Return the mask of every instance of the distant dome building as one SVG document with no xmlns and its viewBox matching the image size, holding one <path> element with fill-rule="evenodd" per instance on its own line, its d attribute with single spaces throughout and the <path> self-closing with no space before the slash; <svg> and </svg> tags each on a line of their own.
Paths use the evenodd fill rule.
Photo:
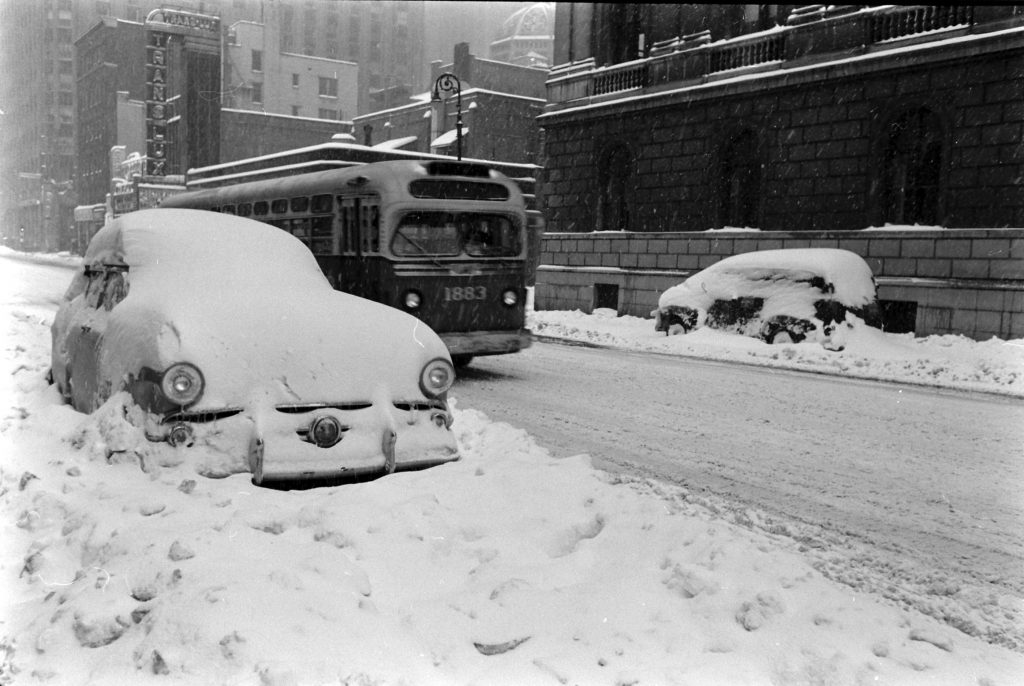
<svg viewBox="0 0 1024 686">
<path fill-rule="evenodd" d="M 513 13 L 503 24 L 498 37 L 489 47 L 489 59 L 526 66 L 545 68 L 551 65 L 553 53 L 555 10 L 555 2 L 542 2 L 530 5 Z"/>
</svg>

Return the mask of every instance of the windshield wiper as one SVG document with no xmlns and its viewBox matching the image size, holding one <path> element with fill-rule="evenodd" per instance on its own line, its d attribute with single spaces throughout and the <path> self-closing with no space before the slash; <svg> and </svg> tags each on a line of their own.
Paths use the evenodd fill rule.
<svg viewBox="0 0 1024 686">
<path fill-rule="evenodd" d="M 418 250 L 419 250 L 420 254 L 428 258 L 434 265 L 444 269 L 448 268 L 447 266 L 439 261 L 436 256 L 432 254 L 422 245 L 410 237 L 403 233 L 399 232 L 398 234 L 407 242 Z"/>
</svg>

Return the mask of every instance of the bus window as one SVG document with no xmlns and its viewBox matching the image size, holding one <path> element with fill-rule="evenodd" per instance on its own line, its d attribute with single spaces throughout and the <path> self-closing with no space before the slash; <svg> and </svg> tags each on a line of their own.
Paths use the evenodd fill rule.
<svg viewBox="0 0 1024 686">
<path fill-rule="evenodd" d="M 290 233 L 301 240 L 308 245 L 310 239 L 311 219 L 307 217 L 303 218 L 298 218 L 290 220 Z"/>
<path fill-rule="evenodd" d="M 467 214 L 463 216 L 462 226 L 466 253 L 470 256 L 478 257 L 499 256 L 513 256 L 519 254 L 521 246 L 520 236 L 514 225 L 507 217 L 496 215 Z"/>
<path fill-rule="evenodd" d="M 339 212 L 340 218 L 340 249 L 343 254 L 354 254 L 356 250 L 355 230 L 353 209 L 353 199 L 338 196 L 337 200 L 340 208 Z"/>
<path fill-rule="evenodd" d="M 472 257 L 511 257 L 519 255 L 522 247 L 520 231 L 510 217 L 494 214 L 434 212 L 411 212 L 401 218 L 391 245 L 392 251 L 399 256 L 454 256 L 463 252 Z"/>
<path fill-rule="evenodd" d="M 442 212 L 412 212 L 404 215 L 396 228 L 390 247 L 396 256 L 442 255 L 453 256 L 461 253 L 461 233 L 453 214 Z"/>
<path fill-rule="evenodd" d="M 252 215 L 252 211 L 253 207 L 251 203 L 239 203 L 237 210 L 239 216 L 247 217 Z"/>
<path fill-rule="evenodd" d="M 368 229 L 370 236 L 370 250 L 375 253 L 380 251 L 380 247 L 379 206 L 375 204 L 366 207 L 366 212 L 369 216 L 368 223 Z"/>
<path fill-rule="evenodd" d="M 296 197 L 290 199 L 290 208 L 292 212 L 306 212 L 309 207 L 309 197 Z"/>
<path fill-rule="evenodd" d="M 221 212 L 227 214 L 236 214 L 236 210 L 235 205 L 225 205 L 221 207 Z"/>
<path fill-rule="evenodd" d="M 314 254 L 332 254 L 335 252 L 333 242 L 333 224 L 331 216 L 318 216 L 311 219 L 311 236 L 309 245 Z"/>
<path fill-rule="evenodd" d="M 356 210 L 358 214 L 358 221 L 362 252 L 366 253 L 370 252 L 370 240 L 369 213 L 366 208 L 362 207 L 360 202 L 357 198 Z"/>
<path fill-rule="evenodd" d="M 253 206 L 253 215 L 260 216 L 268 214 L 269 208 L 269 204 L 265 201 L 256 201 Z"/>
<path fill-rule="evenodd" d="M 285 199 L 278 199 L 271 202 L 271 212 L 277 214 L 285 214 L 288 210 L 288 201 Z"/>
<path fill-rule="evenodd" d="M 312 197 L 312 213 L 329 213 L 333 211 L 332 196 L 328 195 L 317 195 Z"/>
</svg>

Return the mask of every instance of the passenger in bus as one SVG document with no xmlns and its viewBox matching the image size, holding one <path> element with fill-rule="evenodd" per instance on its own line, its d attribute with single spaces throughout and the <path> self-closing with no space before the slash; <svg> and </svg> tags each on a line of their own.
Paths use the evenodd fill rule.
<svg viewBox="0 0 1024 686">
<path fill-rule="evenodd" d="M 470 255 L 478 255 L 485 254 L 491 251 L 496 247 L 494 237 L 489 223 L 485 220 L 480 220 L 468 228 L 465 244 L 466 244 L 466 252 Z"/>
</svg>

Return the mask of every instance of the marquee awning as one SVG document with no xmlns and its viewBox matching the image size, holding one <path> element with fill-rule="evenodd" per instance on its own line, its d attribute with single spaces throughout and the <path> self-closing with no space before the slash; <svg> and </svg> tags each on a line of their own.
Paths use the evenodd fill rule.
<svg viewBox="0 0 1024 686">
<path fill-rule="evenodd" d="M 431 148 L 442 147 L 446 147 L 456 142 L 457 134 L 457 129 L 452 129 L 438 136 L 435 140 L 431 142 Z M 464 139 L 469 132 L 469 127 L 463 127 L 462 132 L 462 136 Z"/>
<path fill-rule="evenodd" d="M 373 149 L 392 150 L 404 147 L 416 141 L 418 137 L 414 135 L 399 138 L 386 140 L 372 146 Z"/>
</svg>

